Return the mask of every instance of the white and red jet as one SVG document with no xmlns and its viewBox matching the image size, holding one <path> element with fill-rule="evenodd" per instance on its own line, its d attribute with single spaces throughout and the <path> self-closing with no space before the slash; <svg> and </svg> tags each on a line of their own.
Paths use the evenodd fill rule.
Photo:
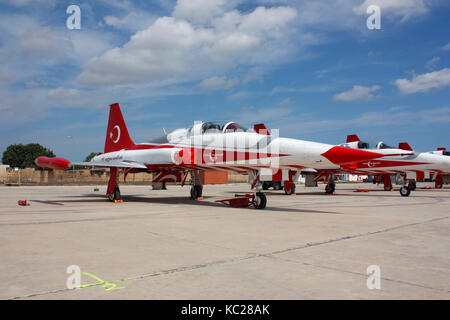
<svg viewBox="0 0 450 320">
<path fill-rule="evenodd" d="M 105 144 L 104 153 L 94 157 L 90 162 L 71 162 L 62 158 L 53 158 L 39 157 L 34 161 L 40 167 L 64 170 L 75 165 L 110 168 L 110 177 L 106 194 L 113 201 L 121 198 L 118 182 L 119 169 L 125 174 L 136 172 L 147 172 L 153 174 L 153 183 L 156 188 L 166 182 L 179 182 L 184 185 L 188 173 L 191 173 L 191 198 L 196 199 L 202 195 L 202 185 L 198 175 L 201 170 L 216 170 L 248 174 L 251 185 L 256 191 L 252 196 L 252 204 L 257 208 L 264 208 L 266 204 L 266 197 L 260 190 L 263 180 L 284 180 L 286 192 L 293 192 L 296 180 L 302 169 L 320 166 L 340 166 L 350 163 L 372 160 L 384 156 L 381 153 L 307 141 L 279 137 L 269 133 L 263 124 L 255 125 L 253 129 L 247 129 L 234 122 L 196 122 L 192 127 L 177 129 L 161 138 L 145 143 L 136 144 L 131 140 L 118 103 L 111 104 Z"/>
<path fill-rule="evenodd" d="M 410 147 L 408 143 L 399 143 L 398 148 L 391 147 L 381 142 L 378 143 L 376 149 L 370 149 L 368 143 L 361 141 L 357 135 L 349 135 L 345 144 L 339 146 L 380 153 L 384 155 L 383 158 L 367 160 L 344 164 L 337 167 L 315 167 L 308 180 L 305 184 L 311 186 L 319 180 L 323 179 L 327 181 L 326 192 L 331 194 L 334 190 L 334 174 L 343 174 L 370 175 L 374 176 L 377 181 L 384 182 L 384 189 L 389 192 L 392 188 L 392 182 L 401 185 L 400 192 L 401 196 L 409 196 L 411 191 L 415 189 L 416 185 L 416 180 L 422 180 L 429 179 L 435 181 L 436 188 L 441 188 L 444 182 L 450 181 L 450 154 L 441 148 L 437 151 L 427 152 L 416 152 Z"/>
</svg>

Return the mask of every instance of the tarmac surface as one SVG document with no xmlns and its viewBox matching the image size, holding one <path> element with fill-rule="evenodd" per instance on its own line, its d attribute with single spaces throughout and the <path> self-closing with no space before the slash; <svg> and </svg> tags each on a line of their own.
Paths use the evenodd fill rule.
<svg viewBox="0 0 450 320">
<path fill-rule="evenodd" d="M 167 190 L 152 191 L 150 186 L 121 186 L 124 203 L 111 203 L 104 198 L 105 186 L 99 186 L 99 191 L 94 191 L 95 186 L 0 187 L 0 299 L 450 299 L 450 186 L 440 190 L 421 189 L 422 184 L 408 197 L 401 197 L 398 190 L 387 192 L 372 184 L 338 184 L 334 196 L 323 193 L 324 185 L 307 189 L 297 184 L 297 195 L 287 196 L 281 191 L 267 191 L 268 204 L 265 210 L 250 208 L 231 208 L 214 201 L 250 191 L 247 184 L 204 186 L 204 201 L 193 201 L 188 198 L 190 187 L 169 186 Z M 74 284 L 79 269 L 81 288 L 68 289 L 67 284 Z M 18 200 L 27 200 L 30 206 L 18 206 Z M 354 192 L 359 188 L 369 189 L 371 192 Z"/>
</svg>

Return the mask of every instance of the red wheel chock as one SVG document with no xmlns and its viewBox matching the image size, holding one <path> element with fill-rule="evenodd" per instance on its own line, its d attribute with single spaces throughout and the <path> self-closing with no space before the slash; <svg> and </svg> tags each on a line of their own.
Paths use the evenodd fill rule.
<svg viewBox="0 0 450 320">
<path fill-rule="evenodd" d="M 240 195 L 236 194 L 234 199 L 232 198 L 217 200 L 214 202 L 220 202 L 226 205 L 236 208 L 242 207 L 246 207 L 251 205 L 254 204 L 255 200 L 255 195 L 253 194 L 248 194 Z"/>
</svg>

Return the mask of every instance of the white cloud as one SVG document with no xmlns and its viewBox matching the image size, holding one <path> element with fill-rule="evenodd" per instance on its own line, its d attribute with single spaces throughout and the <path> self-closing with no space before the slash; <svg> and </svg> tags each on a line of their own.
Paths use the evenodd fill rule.
<svg viewBox="0 0 450 320">
<path fill-rule="evenodd" d="M 58 88 L 48 90 L 47 96 L 50 98 L 55 99 L 71 99 L 78 98 L 82 95 L 81 94 L 80 90 L 76 89 L 67 89 L 62 87 L 58 87 Z"/>
<path fill-rule="evenodd" d="M 366 12 L 367 8 L 371 5 L 376 5 L 380 7 L 381 11 L 381 17 L 387 16 L 388 17 L 400 17 L 402 22 L 406 21 L 413 17 L 423 15 L 429 12 L 430 6 L 431 1 L 427 0 L 394 0 L 396 1 L 388 0 L 365 0 L 360 6 L 354 7 L 354 11 L 359 14 L 367 14 Z"/>
<path fill-rule="evenodd" d="M 247 84 L 253 82 L 257 82 L 262 83 L 264 80 L 264 76 L 268 73 L 260 68 L 251 68 L 243 78 L 242 82 L 245 84 Z"/>
<path fill-rule="evenodd" d="M 295 9 L 284 7 L 275 7 L 269 8 L 259 7 L 247 14 L 242 14 L 236 10 L 225 13 L 221 16 L 213 18 L 210 25 L 197 25 L 182 19 L 171 17 L 163 17 L 158 19 L 148 28 L 138 32 L 131 37 L 130 41 L 123 46 L 109 50 L 98 57 L 94 57 L 84 66 L 84 70 L 79 77 L 80 82 L 92 85 L 120 84 L 142 82 L 160 82 L 169 81 L 180 82 L 205 78 L 214 74 L 240 65 L 255 66 L 271 63 L 280 63 L 280 58 L 285 58 L 294 52 L 289 40 L 290 32 L 289 23 L 293 21 L 297 13 Z"/>
<path fill-rule="evenodd" d="M 44 4 L 54 6 L 55 4 L 55 0 L 9 0 L 9 3 L 17 7 L 22 7 L 30 5 L 42 5 Z"/>
<path fill-rule="evenodd" d="M 432 58 L 426 62 L 425 67 L 427 69 L 431 70 L 436 68 L 440 61 L 440 57 L 434 57 Z"/>
<path fill-rule="evenodd" d="M 352 87 L 354 88 L 336 95 L 332 98 L 336 101 L 346 101 L 365 100 L 369 100 L 373 98 L 375 97 L 372 93 L 380 89 L 380 86 L 376 85 L 375 85 L 371 87 L 367 87 L 356 85 Z"/>
<path fill-rule="evenodd" d="M 296 88 L 294 87 L 282 87 L 278 86 L 273 88 L 271 92 L 271 94 L 284 93 L 316 93 L 327 92 L 333 89 L 333 87 L 329 85 L 310 85 L 312 86 Z"/>
<path fill-rule="evenodd" d="M 441 70 L 423 74 L 414 77 L 410 80 L 404 78 L 395 80 L 395 84 L 403 94 L 409 94 L 419 92 L 424 92 L 428 91 L 432 89 L 436 89 L 450 85 L 450 68 L 445 68 Z"/>
<path fill-rule="evenodd" d="M 442 47 L 442 50 L 449 51 L 450 51 L 450 42 L 448 43 Z"/>
<path fill-rule="evenodd" d="M 224 13 L 224 8 L 228 1 L 226 0 L 178 0 L 173 13 L 173 17 L 186 20 L 193 23 L 198 24 L 204 24 L 210 22 L 211 19 Z"/>
<path fill-rule="evenodd" d="M 213 77 L 203 80 L 200 84 L 201 88 L 208 91 L 223 90 L 229 89 L 233 87 L 239 83 L 239 79 L 236 77 L 229 79 L 223 76 L 224 77 Z"/>
<path fill-rule="evenodd" d="M 132 11 L 125 16 L 121 18 L 114 16 L 105 16 L 103 19 L 105 25 L 113 27 L 117 29 L 123 29 L 127 30 L 134 31 L 142 30 L 150 26 L 156 19 L 156 17 L 146 12 L 138 12 Z"/>
<path fill-rule="evenodd" d="M 50 56 L 54 59 L 59 59 L 67 57 L 67 50 L 71 49 L 71 44 L 69 40 L 65 37 L 63 37 L 56 32 L 52 30 L 48 27 L 42 27 L 24 33 L 20 38 L 19 43 L 22 50 L 26 55 L 33 55 L 50 57 Z"/>
</svg>

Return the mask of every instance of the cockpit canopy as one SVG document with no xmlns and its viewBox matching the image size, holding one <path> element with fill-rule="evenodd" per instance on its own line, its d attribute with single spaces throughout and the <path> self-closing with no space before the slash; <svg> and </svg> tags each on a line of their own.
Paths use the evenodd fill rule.
<svg viewBox="0 0 450 320">
<path fill-rule="evenodd" d="M 377 149 L 395 149 L 395 148 L 388 145 L 381 141 L 377 144 Z"/>
<path fill-rule="evenodd" d="M 369 149 L 370 147 L 369 143 L 361 141 L 358 141 L 358 149 Z"/>
<path fill-rule="evenodd" d="M 343 144 L 338 145 L 340 146 L 355 149 L 369 149 L 370 147 L 369 143 L 361 141 L 354 141 L 352 142 L 345 143 Z"/>
<path fill-rule="evenodd" d="M 237 132 L 244 132 L 248 130 L 248 129 L 234 122 L 224 121 L 217 121 L 215 122 L 205 122 L 202 124 L 201 131 L 202 134 L 209 133 L 218 133 Z"/>
<path fill-rule="evenodd" d="M 358 141 L 351 141 L 353 142 L 348 142 L 344 144 L 341 144 L 340 146 L 357 149 L 371 149 L 371 147 L 369 143 L 368 142 Z M 390 146 L 381 141 L 376 144 L 376 149 L 397 149 L 395 148 Z"/>
<path fill-rule="evenodd" d="M 177 129 L 168 134 L 167 138 L 169 142 L 173 142 L 181 140 L 188 137 L 214 133 L 219 134 L 234 132 L 254 132 L 254 129 L 249 129 L 236 123 L 232 121 L 210 121 L 206 122 L 200 122 L 196 123 L 192 126 L 185 128 Z"/>
</svg>

